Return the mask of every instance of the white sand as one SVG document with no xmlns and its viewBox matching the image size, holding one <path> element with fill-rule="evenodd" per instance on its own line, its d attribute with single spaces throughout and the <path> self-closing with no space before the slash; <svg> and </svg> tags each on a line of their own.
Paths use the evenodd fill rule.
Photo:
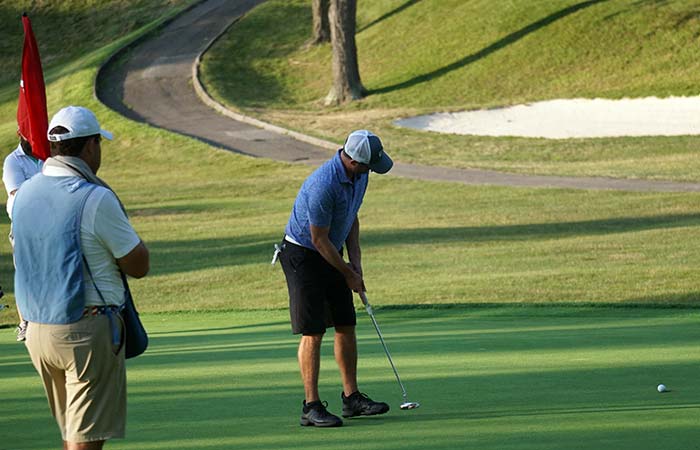
<svg viewBox="0 0 700 450">
<path fill-rule="evenodd" d="M 692 97 L 646 98 L 613 100 L 603 99 L 562 99 L 495 109 L 433 114 L 397 120 L 396 124 L 400 126 L 443 133 L 490 136 L 512 136 L 539 137 L 556 139 L 624 136 L 671 136 L 700 134 L 700 96 Z"/>
</svg>

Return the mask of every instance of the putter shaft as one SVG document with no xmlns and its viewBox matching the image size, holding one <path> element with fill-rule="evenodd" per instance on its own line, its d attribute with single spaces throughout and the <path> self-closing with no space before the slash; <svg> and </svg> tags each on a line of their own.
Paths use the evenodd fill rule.
<svg viewBox="0 0 700 450">
<path fill-rule="evenodd" d="M 396 368 L 393 362 L 392 358 L 384 340 L 383 336 L 378 325 L 371 306 L 367 299 L 365 292 L 360 292 L 360 297 L 371 320 L 379 338 L 381 344 L 383 348 L 398 382 L 402 391 L 402 395 L 404 400 L 404 404 L 410 403 L 407 398 L 407 393 Z"/>
</svg>

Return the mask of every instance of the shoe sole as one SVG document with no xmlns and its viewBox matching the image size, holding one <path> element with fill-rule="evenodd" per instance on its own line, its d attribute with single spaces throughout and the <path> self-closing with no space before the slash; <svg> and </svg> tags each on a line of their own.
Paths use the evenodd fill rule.
<svg viewBox="0 0 700 450">
<path fill-rule="evenodd" d="M 342 422 L 336 423 L 326 423 L 328 424 L 320 423 L 315 423 L 310 420 L 306 419 L 301 419 L 300 421 L 300 425 L 302 426 L 306 426 L 327 427 L 338 427 L 342 426 Z"/>
<path fill-rule="evenodd" d="M 345 412 L 341 413 L 343 418 L 348 418 L 364 416 L 368 416 L 381 415 L 386 413 L 390 410 L 388 408 L 387 410 L 371 413 L 373 412 L 367 413 L 363 412 L 358 414 L 349 414 Z"/>
</svg>

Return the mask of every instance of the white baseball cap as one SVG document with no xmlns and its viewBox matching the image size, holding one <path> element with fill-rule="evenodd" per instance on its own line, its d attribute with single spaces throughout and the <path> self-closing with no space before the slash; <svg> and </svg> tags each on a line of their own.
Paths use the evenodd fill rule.
<svg viewBox="0 0 700 450">
<path fill-rule="evenodd" d="M 374 172 L 381 174 L 388 172 L 393 167 L 393 162 L 389 156 L 383 151 L 383 147 L 379 138 L 368 130 L 356 130 L 351 133 L 346 140 L 343 149 L 346 154 L 353 160 L 366 165 Z"/>
<path fill-rule="evenodd" d="M 82 137 L 90 136 L 99 134 L 109 140 L 113 138 L 112 133 L 101 128 L 94 113 L 87 108 L 74 106 L 68 106 L 57 112 L 53 117 L 48 128 L 49 132 L 47 135 L 49 141 L 56 142 Z M 50 131 L 59 125 L 69 131 L 63 134 L 50 134 Z"/>
</svg>

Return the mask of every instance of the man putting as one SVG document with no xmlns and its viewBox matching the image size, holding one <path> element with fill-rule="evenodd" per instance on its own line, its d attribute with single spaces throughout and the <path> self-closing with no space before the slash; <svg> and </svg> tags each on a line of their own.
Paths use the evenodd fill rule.
<svg viewBox="0 0 700 450">
<path fill-rule="evenodd" d="M 369 170 L 383 175 L 391 169 L 393 162 L 383 149 L 380 139 L 369 131 L 359 129 L 349 135 L 343 148 L 309 176 L 298 193 L 286 229 L 280 259 L 286 278 L 290 300 L 290 314 L 293 334 L 301 334 L 298 356 L 305 395 L 300 423 L 304 426 L 334 427 L 343 425 L 342 419 L 326 411 L 327 403 L 320 400 L 318 389 L 321 341 L 327 328 L 335 327 L 334 354 L 342 376 L 343 391 L 341 395 L 343 406 L 342 417 L 383 414 L 390 409 L 384 402 L 375 402 L 359 391 L 356 377 L 357 361 L 357 348 L 355 331 L 356 319 L 352 292 L 365 292 L 359 240 L 360 227 L 357 215 L 367 187 Z M 346 247 L 349 263 L 343 261 L 343 243 Z"/>
</svg>

